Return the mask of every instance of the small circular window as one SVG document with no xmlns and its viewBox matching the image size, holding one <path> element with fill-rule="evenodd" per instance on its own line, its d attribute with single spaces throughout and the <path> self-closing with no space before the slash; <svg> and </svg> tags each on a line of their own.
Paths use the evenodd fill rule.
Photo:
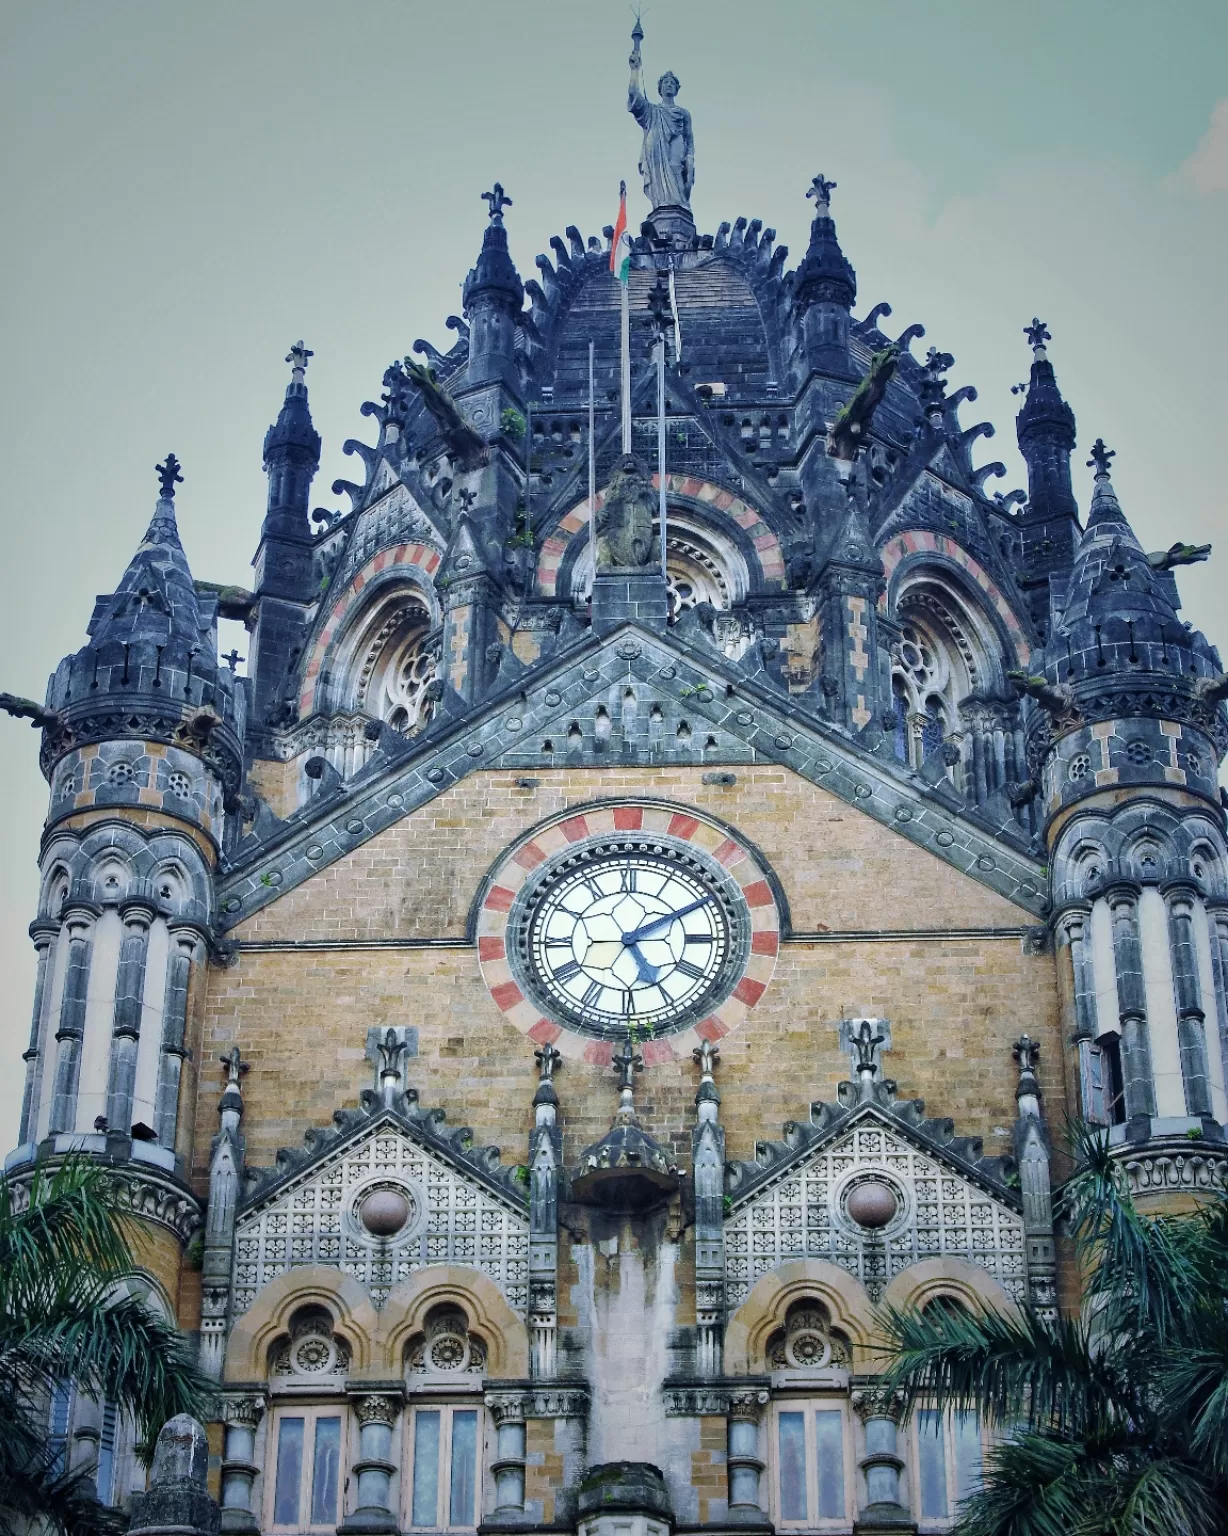
<svg viewBox="0 0 1228 1536">
<path fill-rule="evenodd" d="M 1091 760 L 1089 754 L 1081 753 L 1074 756 L 1068 766 L 1067 775 L 1070 782 L 1079 782 L 1088 777 L 1091 771 Z"/>
<path fill-rule="evenodd" d="M 124 761 L 120 761 L 110 765 L 106 772 L 106 783 L 112 787 L 123 787 L 134 781 L 135 773 L 132 764 Z"/>
<path fill-rule="evenodd" d="M 166 784 L 166 793 L 181 799 L 189 798 L 191 791 L 191 783 L 188 775 L 180 771 L 173 771 L 167 775 Z"/>
<path fill-rule="evenodd" d="M 1133 740 L 1126 745 L 1125 754 L 1129 763 L 1136 766 L 1144 766 L 1152 761 L 1152 749 L 1149 742 L 1142 740 Z"/>
</svg>

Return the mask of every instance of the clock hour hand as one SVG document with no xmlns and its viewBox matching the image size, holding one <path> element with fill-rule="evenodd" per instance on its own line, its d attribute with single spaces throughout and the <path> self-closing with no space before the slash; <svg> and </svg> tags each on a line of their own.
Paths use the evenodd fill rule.
<svg viewBox="0 0 1228 1536">
<path fill-rule="evenodd" d="M 639 981 L 651 984 L 655 983 L 659 974 L 659 968 L 651 965 L 643 955 L 637 943 L 632 942 L 629 946 L 636 964 Z"/>
<path fill-rule="evenodd" d="M 707 904 L 712 900 L 712 896 L 705 896 L 678 911 L 668 913 L 651 921 L 628 933 L 622 934 L 622 943 L 627 946 L 632 946 L 692 912 Z"/>
</svg>

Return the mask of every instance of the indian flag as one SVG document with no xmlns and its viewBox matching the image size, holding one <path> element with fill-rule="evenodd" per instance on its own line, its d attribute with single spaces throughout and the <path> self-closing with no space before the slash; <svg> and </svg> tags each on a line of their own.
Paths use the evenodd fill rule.
<svg viewBox="0 0 1228 1536">
<path fill-rule="evenodd" d="M 629 282 L 629 272 L 631 253 L 631 238 L 627 232 L 626 181 L 620 181 L 620 207 L 611 243 L 610 256 L 610 269 L 624 285 Z"/>
</svg>

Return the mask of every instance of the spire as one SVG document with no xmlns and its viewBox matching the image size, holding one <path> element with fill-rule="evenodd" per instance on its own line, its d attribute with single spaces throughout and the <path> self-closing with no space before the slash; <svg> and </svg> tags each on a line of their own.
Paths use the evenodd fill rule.
<svg viewBox="0 0 1228 1536">
<path fill-rule="evenodd" d="M 94 650 L 111 643 L 147 640 L 165 645 L 174 636 L 199 644 L 209 625 L 203 621 L 190 569 L 179 537 L 174 502 L 175 486 L 183 482 L 180 463 L 173 453 L 161 464 L 154 467 L 161 487 L 153 516 L 114 593 L 99 599 L 88 630 Z"/>
<path fill-rule="evenodd" d="M 856 297 L 856 274 L 840 248 L 830 209 L 830 195 L 837 185 L 820 174 L 814 178 L 806 197 L 815 200 L 816 209 L 811 228 L 809 247 L 795 275 L 794 296 L 795 309 L 803 325 L 808 362 L 813 367 L 843 375 L 849 371 L 848 358 L 849 314 Z"/>
<path fill-rule="evenodd" d="M 1033 619 L 1043 634 L 1049 619 L 1051 578 L 1063 579 L 1069 570 L 1079 538 L 1078 511 L 1072 488 L 1070 458 L 1077 437 L 1074 413 L 1061 395 L 1045 345 L 1052 337 L 1044 322 L 1036 318 L 1023 330 L 1032 347 L 1033 357 L 1028 385 L 1015 385 L 1015 392 L 1025 395 L 1016 423 L 1018 444 L 1028 470 L 1029 499 L 1021 519 L 1022 568 L 1019 576 Z"/>
<path fill-rule="evenodd" d="M 1048 359 L 1045 343 L 1052 338 L 1044 322 L 1035 317 L 1023 330 L 1032 345 L 1033 361 L 1023 404 L 1017 416 L 1017 439 L 1029 472 L 1029 513 L 1030 517 L 1077 516 L 1070 475 L 1070 455 L 1075 445 L 1076 429 L 1074 413 L 1060 394 L 1052 364 Z"/>
<path fill-rule="evenodd" d="M 466 278 L 463 291 L 464 312 L 470 323 L 470 352 L 467 383 L 488 383 L 503 376 L 511 383 L 514 377 L 514 342 L 516 322 L 523 305 L 524 292 L 523 285 L 509 254 L 507 234 L 503 221 L 503 210 L 513 203 L 497 181 L 491 191 L 481 194 L 488 205 L 488 220 L 477 262 Z"/>
<path fill-rule="evenodd" d="M 279 416 L 266 434 L 263 454 L 265 471 L 269 478 L 268 503 L 264 532 L 310 538 L 307 504 L 312 480 L 319 466 L 321 440 L 313 425 L 309 407 L 305 373 L 308 361 L 314 354 L 301 340 L 292 346 L 285 360 L 293 369 Z"/>
<path fill-rule="evenodd" d="M 1058 628 L 1063 637 L 1081 638 L 1089 656 L 1096 651 L 1095 667 L 1100 668 L 1099 656 L 1109 635 L 1128 630 L 1131 648 L 1137 656 L 1137 644 L 1153 637 L 1167 648 L 1181 648 L 1189 640 L 1172 598 L 1173 582 L 1154 568 L 1130 527 L 1112 484 L 1109 464 L 1116 454 L 1097 438 L 1087 465 L 1095 470 L 1094 487 L 1087 525 L 1079 543 Z"/>
</svg>

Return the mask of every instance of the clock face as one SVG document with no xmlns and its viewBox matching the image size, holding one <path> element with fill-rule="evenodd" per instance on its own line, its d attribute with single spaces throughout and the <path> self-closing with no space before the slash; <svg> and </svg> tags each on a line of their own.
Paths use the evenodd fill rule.
<svg viewBox="0 0 1228 1536">
<path fill-rule="evenodd" d="M 528 887 L 516 918 L 518 969 L 548 1015 L 587 1034 L 619 1038 L 633 1031 L 669 1033 L 692 1021 L 724 998 L 738 977 L 745 947 L 741 895 L 722 869 L 692 849 L 681 849 L 665 842 L 605 840 L 562 859 Z"/>
</svg>

